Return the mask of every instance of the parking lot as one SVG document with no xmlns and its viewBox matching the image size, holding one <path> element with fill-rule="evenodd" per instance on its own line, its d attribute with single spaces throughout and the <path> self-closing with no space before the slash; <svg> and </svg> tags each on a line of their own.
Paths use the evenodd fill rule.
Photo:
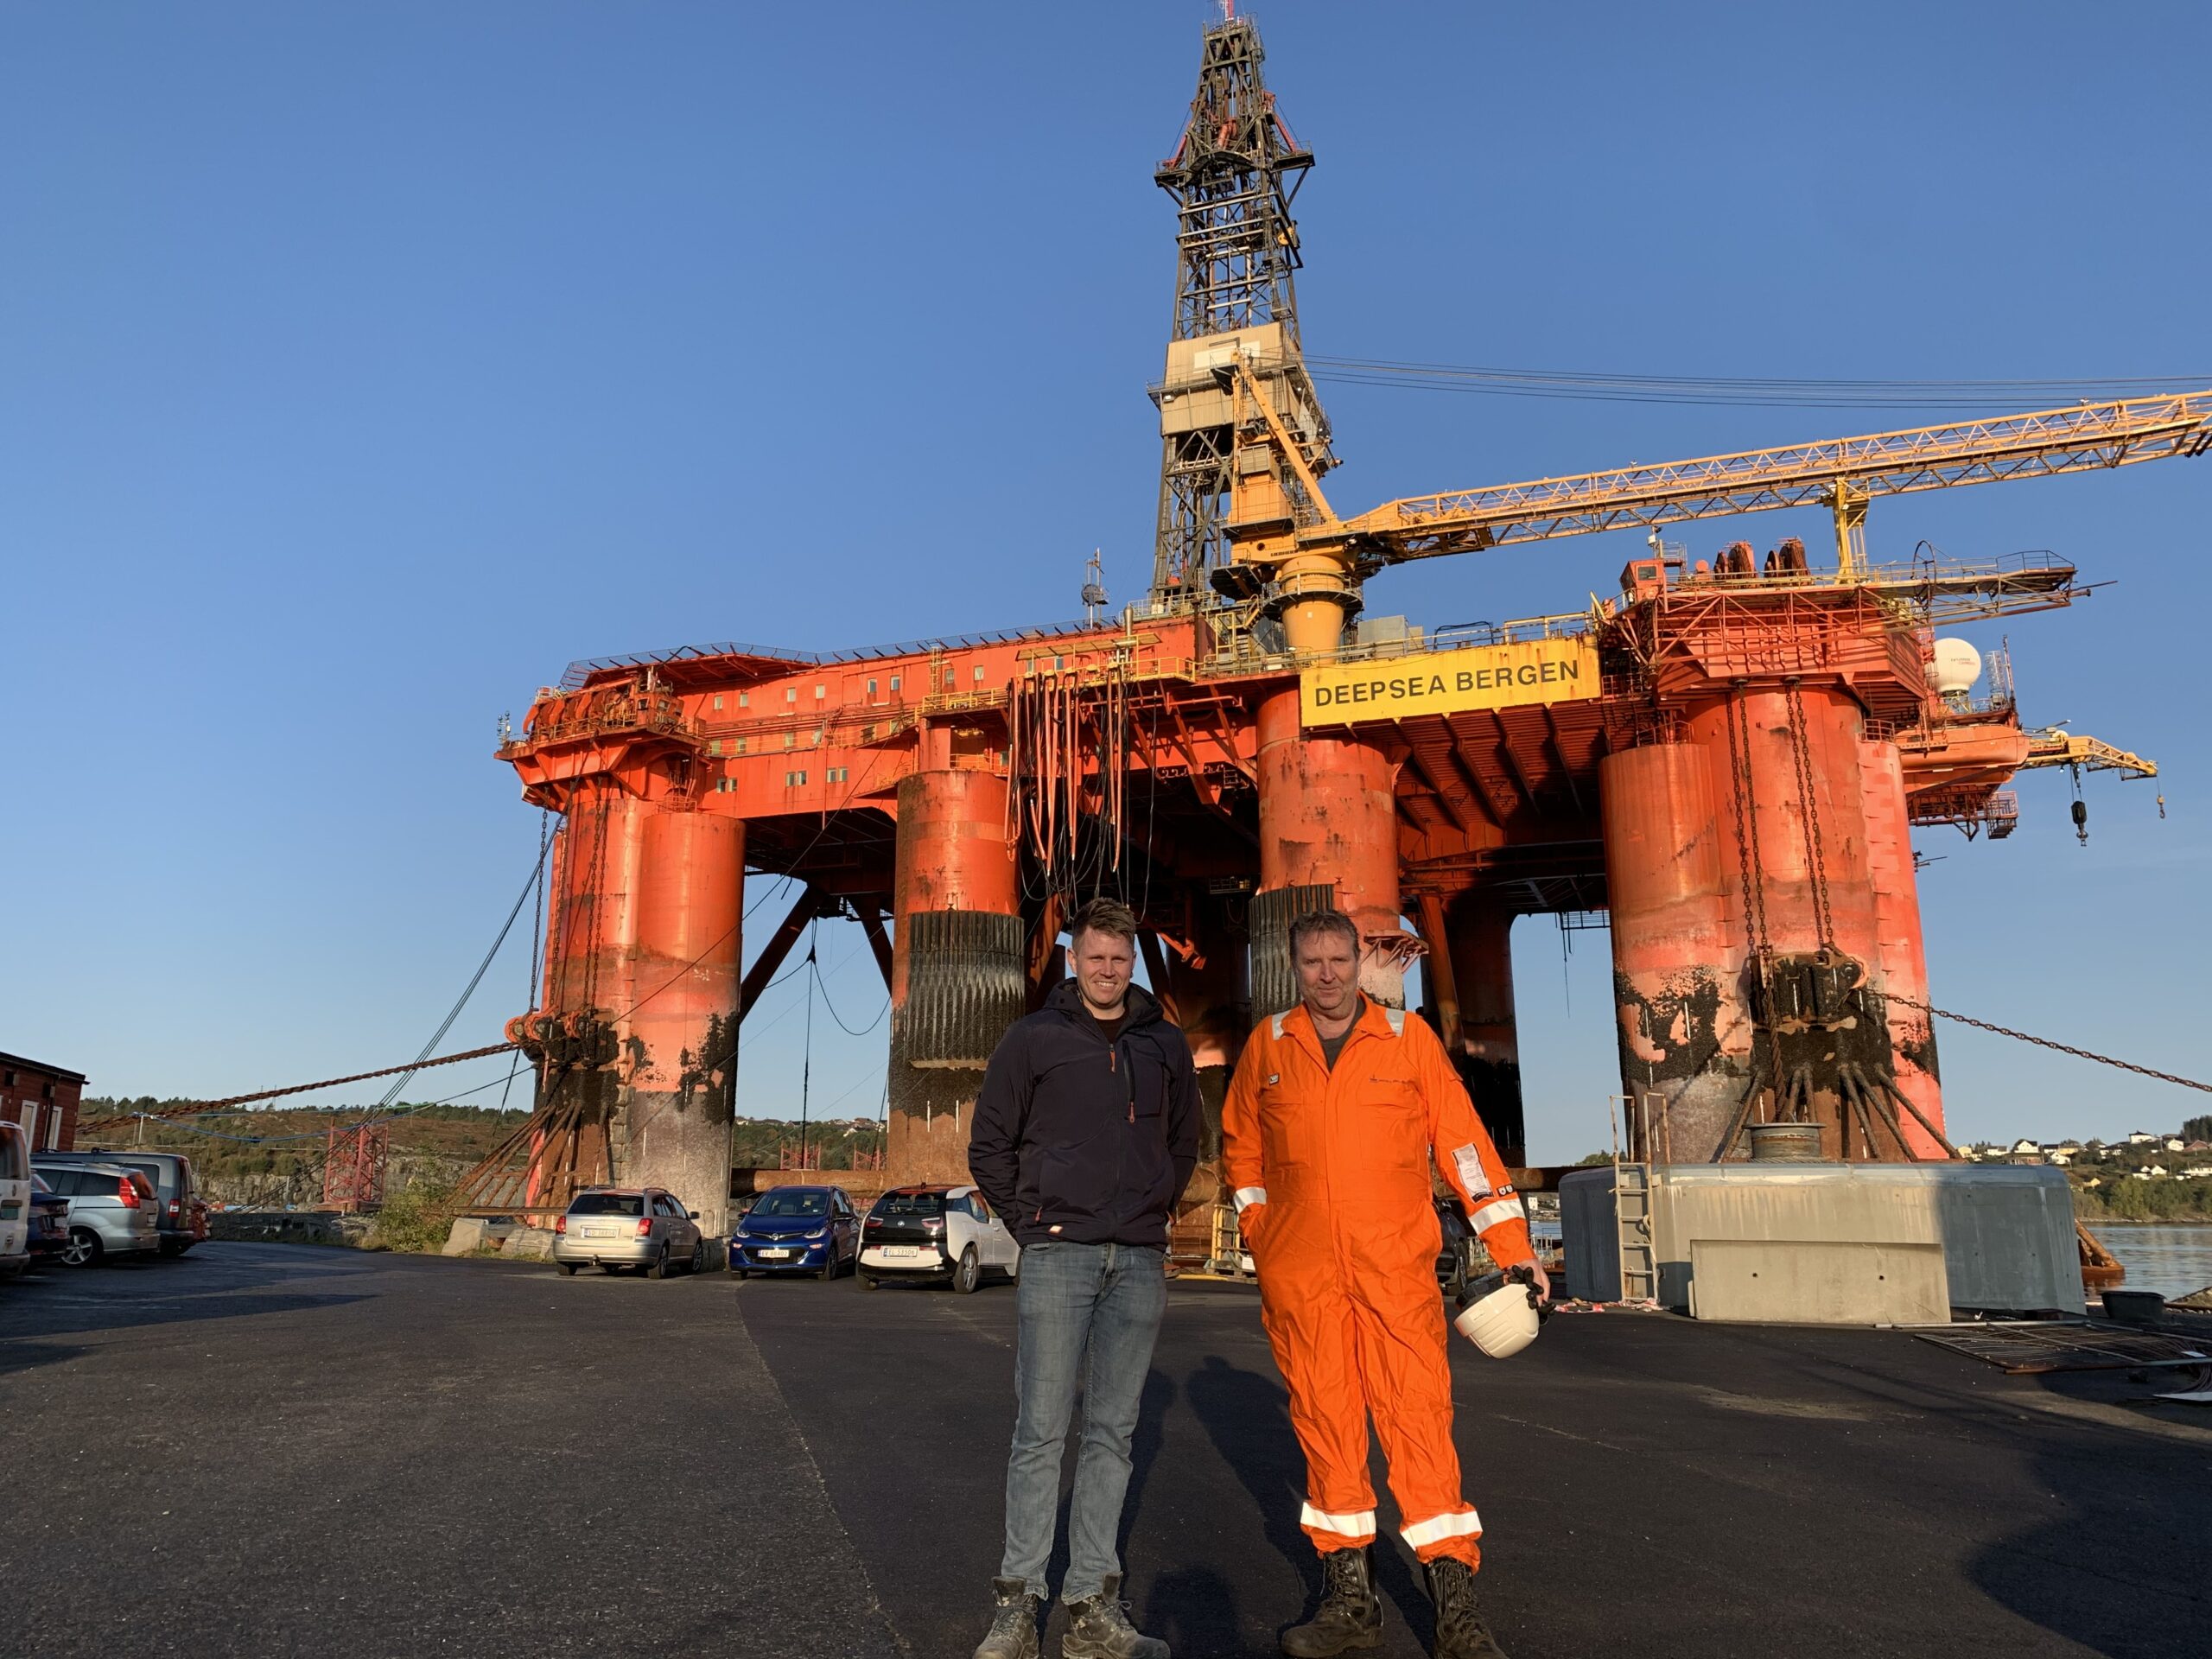
<svg viewBox="0 0 2212 1659">
<path fill-rule="evenodd" d="M 40 1654 L 967 1655 L 997 1554 L 1014 1296 L 787 1281 L 559 1277 L 548 1267 L 217 1242 L 180 1259 L 41 1274 L 0 1289 L 0 1454 L 14 1505 L 0 1586 L 0 1650 Z M 1573 1655 L 2191 1655 L 2201 1652 L 2212 1567 L 2202 1497 L 2212 1486 L 2212 1433 L 2183 1408 L 2143 1408 L 2146 1389 L 2115 1379 L 2056 1387 L 2008 1376 L 1892 1332 L 1783 1331 L 1606 1314 L 1555 1319 L 1534 1350 L 1506 1363 L 1459 1355 L 1459 1440 L 1487 1534 L 1486 1602 L 1515 1659 Z M 1294 1523 L 1302 1472 L 1249 1291 L 1192 1284 L 1174 1288 L 1138 1440 L 1127 1555 L 1136 1612 L 1183 1656 L 1264 1654 L 1311 1603 L 1313 1560 Z M 1408 1561 L 1381 1550 L 1392 1656 L 1423 1651 L 1423 1603 Z"/>
</svg>

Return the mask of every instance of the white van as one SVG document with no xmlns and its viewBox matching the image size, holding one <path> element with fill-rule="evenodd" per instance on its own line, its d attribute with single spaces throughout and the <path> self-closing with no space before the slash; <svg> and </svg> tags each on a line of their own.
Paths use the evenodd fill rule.
<svg viewBox="0 0 2212 1659">
<path fill-rule="evenodd" d="M 29 1144 L 22 1128 L 13 1122 L 0 1122 L 0 1280 L 12 1279 L 20 1274 L 29 1264 L 29 1244 L 32 1192 Z"/>
</svg>

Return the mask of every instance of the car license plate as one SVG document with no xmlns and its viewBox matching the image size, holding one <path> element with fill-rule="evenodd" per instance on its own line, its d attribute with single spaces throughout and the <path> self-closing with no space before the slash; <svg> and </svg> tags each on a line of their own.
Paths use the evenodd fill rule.
<svg viewBox="0 0 2212 1659">
<path fill-rule="evenodd" d="M 793 1249 L 783 1248 L 766 1248 L 757 1253 L 765 1259 L 785 1259 L 795 1254 Z"/>
<path fill-rule="evenodd" d="M 585 1236 L 596 1238 L 616 1236 L 621 1230 L 615 1226 L 594 1224 L 584 1229 Z"/>
<path fill-rule="evenodd" d="M 924 1247 L 912 1246 L 890 1246 L 885 1248 L 884 1255 L 890 1259 L 911 1260 L 923 1257 L 930 1254 Z"/>
</svg>

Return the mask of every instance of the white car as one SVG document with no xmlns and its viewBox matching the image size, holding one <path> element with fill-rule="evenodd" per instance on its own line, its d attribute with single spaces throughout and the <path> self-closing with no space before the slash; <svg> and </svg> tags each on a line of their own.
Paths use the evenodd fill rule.
<svg viewBox="0 0 2212 1659">
<path fill-rule="evenodd" d="M 868 1212 L 863 1225 L 858 1265 L 862 1287 L 872 1290 L 885 1281 L 949 1281 L 957 1292 L 973 1293 L 987 1273 L 1000 1273 L 1010 1280 L 1019 1273 L 1020 1246 L 977 1189 L 969 1185 L 925 1185 L 899 1187 L 885 1192 Z"/>
<path fill-rule="evenodd" d="M 32 1184 L 29 1146 L 23 1132 L 15 1122 L 0 1122 L 0 1279 L 11 1279 L 21 1274 L 29 1262 L 29 1236 L 32 1209 Z"/>
</svg>

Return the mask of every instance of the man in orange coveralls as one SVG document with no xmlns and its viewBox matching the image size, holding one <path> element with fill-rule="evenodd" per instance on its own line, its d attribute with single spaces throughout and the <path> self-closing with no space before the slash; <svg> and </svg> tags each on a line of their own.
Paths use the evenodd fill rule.
<svg viewBox="0 0 2212 1659">
<path fill-rule="evenodd" d="M 1292 1421 L 1309 1470 L 1301 1525 L 1322 1555 L 1325 1593 L 1314 1619 L 1282 1633 L 1283 1652 L 1310 1659 L 1380 1645 L 1382 1618 L 1368 1557 L 1376 1527 L 1366 1419 L 1373 1414 L 1405 1538 L 1425 1567 L 1436 1613 L 1435 1659 L 1504 1659 L 1474 1603 L 1480 1520 L 1462 1496 L 1452 1428 L 1446 1320 L 1434 1268 L 1441 1242 L 1430 1180 L 1431 1154 L 1500 1268 L 1530 1267 L 1544 1297 L 1550 1288 L 1531 1247 L 1523 1207 L 1441 1044 L 1425 1021 L 1368 1001 L 1357 988 L 1361 938 L 1348 915 L 1328 910 L 1298 918 L 1290 932 L 1301 1005 L 1259 1025 L 1243 1051 L 1223 1110 L 1223 1159 L 1261 1286 L 1263 1323 L 1290 1395 Z"/>
</svg>

